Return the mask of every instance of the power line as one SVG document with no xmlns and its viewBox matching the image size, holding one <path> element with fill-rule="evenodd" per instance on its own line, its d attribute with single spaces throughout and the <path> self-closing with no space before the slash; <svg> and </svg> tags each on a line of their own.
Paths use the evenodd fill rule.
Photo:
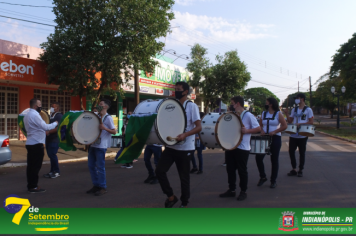
<svg viewBox="0 0 356 236">
<path fill-rule="evenodd" d="M 20 20 L 21 21 L 33 23 L 42 25 L 55 27 L 55 25 L 51 25 L 37 22 L 25 20 L 24 19 L 20 19 L 6 16 L 0 15 L 0 17 L 8 18 L 11 19 Z"/>
<path fill-rule="evenodd" d="M 8 10 L 6 9 L 0 8 L 0 12 L 1 11 L 8 14 L 10 13 L 13 14 L 27 17 L 32 18 L 38 18 L 40 20 L 44 21 L 53 22 L 53 20 L 52 19 L 40 17 L 32 15 L 19 12 L 15 11 Z"/>
<path fill-rule="evenodd" d="M 241 56 L 250 58 L 247 60 L 253 60 L 253 63 L 252 61 L 250 62 L 266 68 L 267 69 L 272 70 L 279 73 L 284 74 L 291 77 L 295 77 L 297 80 L 299 75 L 301 79 L 302 78 L 303 78 L 302 74 L 282 67 L 266 61 L 266 60 L 258 58 L 238 49 L 238 53 L 246 54 Z M 209 35 L 208 37 L 205 36 L 203 37 L 192 30 L 188 30 L 189 28 L 185 26 L 180 25 L 180 27 L 184 28 L 188 28 L 183 30 L 192 32 L 192 33 L 196 35 L 201 39 L 198 40 L 202 41 L 206 40 L 211 42 L 216 43 L 216 42 L 222 45 L 229 50 L 231 50 L 230 46 L 214 39 L 209 39 Z M 190 38 L 193 35 L 189 35 Z"/>
<path fill-rule="evenodd" d="M 8 24 L 10 24 L 14 25 L 28 28 L 32 28 L 45 31 L 49 32 L 53 32 L 51 30 L 47 29 L 38 28 L 30 26 L 18 24 L 17 23 L 13 23 L 4 21 L 0 21 L 0 22 Z"/>
<path fill-rule="evenodd" d="M 32 7 L 47 8 L 54 8 L 51 6 L 39 6 L 29 5 L 17 4 L 5 2 L 0 2 L 0 4 L 2 4 L 14 5 L 21 6 Z"/>
</svg>

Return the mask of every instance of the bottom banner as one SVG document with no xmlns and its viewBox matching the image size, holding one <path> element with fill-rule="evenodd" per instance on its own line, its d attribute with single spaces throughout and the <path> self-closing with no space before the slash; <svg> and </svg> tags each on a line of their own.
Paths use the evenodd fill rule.
<svg viewBox="0 0 356 236">
<path fill-rule="evenodd" d="M 7 234 L 355 234 L 356 232 L 353 228 L 353 219 L 356 214 L 356 209 L 350 208 L 345 209 L 327 208 L 322 209 L 286 208 L 208 208 L 184 208 L 165 209 L 143 208 L 39 208 L 31 205 L 27 199 L 8 197 L 4 203 L 4 208 L 0 209 L 0 234 Z"/>
</svg>

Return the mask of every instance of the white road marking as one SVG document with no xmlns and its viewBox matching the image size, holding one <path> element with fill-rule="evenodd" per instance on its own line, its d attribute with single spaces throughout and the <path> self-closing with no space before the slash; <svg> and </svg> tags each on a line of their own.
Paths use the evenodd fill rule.
<svg viewBox="0 0 356 236">
<path fill-rule="evenodd" d="M 324 149 L 318 145 L 317 145 L 314 143 L 308 142 L 307 145 L 313 149 L 317 151 L 325 151 L 325 149 Z"/>
<path fill-rule="evenodd" d="M 352 143 L 345 143 L 348 145 L 352 147 L 356 148 L 356 145 Z"/>
<path fill-rule="evenodd" d="M 328 144 L 328 145 L 333 147 L 334 148 L 344 152 L 353 152 L 345 148 L 338 145 L 336 145 Z"/>
</svg>

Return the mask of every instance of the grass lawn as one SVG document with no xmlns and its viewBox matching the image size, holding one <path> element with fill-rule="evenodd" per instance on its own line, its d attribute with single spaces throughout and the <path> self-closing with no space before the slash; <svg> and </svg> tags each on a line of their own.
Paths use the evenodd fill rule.
<svg viewBox="0 0 356 236">
<path fill-rule="evenodd" d="M 356 129 L 353 127 L 347 127 L 349 128 L 344 127 L 337 129 L 333 127 L 318 125 L 316 125 L 316 130 L 319 131 L 333 135 L 344 138 L 354 140 L 356 140 Z"/>
</svg>

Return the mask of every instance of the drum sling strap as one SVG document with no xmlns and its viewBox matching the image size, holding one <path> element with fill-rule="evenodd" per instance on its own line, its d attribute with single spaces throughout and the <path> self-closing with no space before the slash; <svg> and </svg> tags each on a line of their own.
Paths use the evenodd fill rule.
<svg viewBox="0 0 356 236">
<path fill-rule="evenodd" d="M 275 111 L 275 112 L 272 117 L 273 118 L 266 118 L 267 112 L 269 111 L 265 111 L 264 114 L 263 120 L 267 120 L 267 134 L 269 134 L 269 122 L 270 120 L 274 120 L 275 117 L 278 111 Z"/>
<path fill-rule="evenodd" d="M 294 116 L 298 118 L 296 119 L 300 118 L 296 115 L 298 115 L 297 110 L 298 112 L 298 107 L 296 106 L 294 111 L 295 113 L 295 115 Z M 305 111 L 308 107 L 309 106 L 304 106 L 303 111 L 302 109 L 302 113 L 303 115 Z"/>
</svg>

